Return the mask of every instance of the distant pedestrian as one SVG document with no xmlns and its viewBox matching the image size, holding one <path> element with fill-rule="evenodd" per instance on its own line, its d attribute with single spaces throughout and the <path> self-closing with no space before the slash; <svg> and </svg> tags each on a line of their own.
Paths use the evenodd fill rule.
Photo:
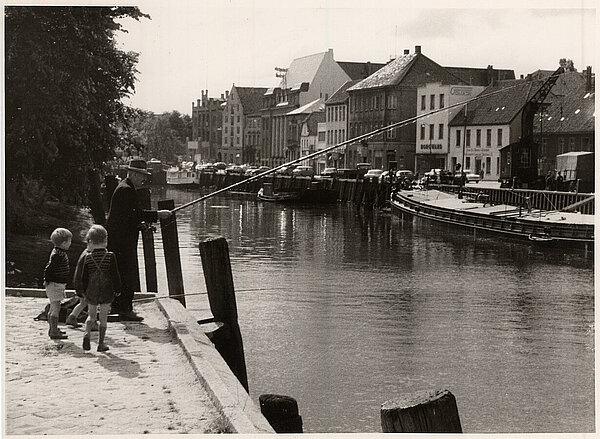
<svg viewBox="0 0 600 439">
<path fill-rule="evenodd" d="M 137 259 L 137 246 L 140 226 L 143 221 L 148 223 L 155 222 L 159 219 L 168 219 L 172 213 L 168 210 L 155 211 L 142 209 L 136 189 L 142 186 L 150 174 L 147 170 L 145 160 L 137 159 L 129 162 L 127 178 L 123 179 L 115 189 L 111 199 L 110 208 L 106 224 L 109 236 L 108 249 L 115 253 L 122 282 L 122 294 L 113 305 L 113 311 L 118 312 L 120 321 L 142 321 L 143 317 L 136 314 L 133 310 L 133 299 L 135 290 L 139 287 L 139 271 Z"/>
<path fill-rule="evenodd" d="M 107 244 L 108 234 L 105 228 L 100 225 L 93 225 L 87 233 L 86 238 L 89 250 L 82 252 L 77 264 L 74 280 L 76 291 L 84 296 L 88 304 L 88 314 L 83 341 L 83 350 L 90 350 L 90 332 L 99 312 L 99 339 L 97 351 L 101 353 L 110 349 L 105 343 L 105 337 L 107 329 L 107 319 L 111 304 L 114 298 L 120 294 L 121 283 L 115 255 L 107 250 Z"/>
<path fill-rule="evenodd" d="M 72 234 L 68 229 L 62 228 L 57 228 L 51 234 L 50 239 L 54 246 L 44 271 L 44 284 L 47 296 L 50 303 L 50 308 L 48 314 L 48 319 L 49 329 L 48 334 L 51 339 L 64 339 L 68 338 L 58 327 L 59 314 L 61 301 L 65 296 L 66 285 L 70 277 L 70 269 L 67 251 L 71 244 L 72 238 Z"/>
</svg>

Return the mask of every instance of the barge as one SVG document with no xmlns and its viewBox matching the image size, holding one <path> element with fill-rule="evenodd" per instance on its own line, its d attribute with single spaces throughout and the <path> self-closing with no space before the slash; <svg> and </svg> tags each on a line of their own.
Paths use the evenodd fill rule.
<svg viewBox="0 0 600 439">
<path fill-rule="evenodd" d="M 393 211 L 400 214 L 407 214 L 432 221 L 454 225 L 470 229 L 491 232 L 538 243 L 556 243 L 582 245 L 593 248 L 594 238 L 594 215 L 568 212 L 529 209 L 502 204 L 493 206 L 485 199 L 470 198 L 460 199 L 457 195 L 435 190 L 418 191 L 408 190 L 399 190 L 391 194 L 390 203 Z"/>
</svg>

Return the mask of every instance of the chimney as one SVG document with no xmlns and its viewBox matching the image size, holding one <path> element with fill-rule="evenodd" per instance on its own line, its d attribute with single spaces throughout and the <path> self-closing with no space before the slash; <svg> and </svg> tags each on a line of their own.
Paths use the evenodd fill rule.
<svg viewBox="0 0 600 439">
<path fill-rule="evenodd" d="M 486 69 L 486 73 L 488 85 L 494 85 L 495 83 L 496 77 L 493 67 L 493 65 L 488 65 Z"/>
<path fill-rule="evenodd" d="M 229 90 L 226 90 L 225 93 L 225 99 L 228 99 L 229 95 Z"/>
<path fill-rule="evenodd" d="M 586 71 L 586 90 L 587 92 L 591 92 L 593 90 L 592 87 L 592 68 L 591 66 L 587 66 Z"/>
<path fill-rule="evenodd" d="M 366 73 L 367 77 L 371 75 L 372 73 L 372 67 L 370 62 L 368 61 L 367 60 L 366 67 Z"/>
<path fill-rule="evenodd" d="M 410 49 L 404 49 L 404 55 L 408 55 L 410 53 L 409 50 Z"/>
<path fill-rule="evenodd" d="M 224 100 L 224 94 L 222 93 L 220 97 L 221 97 L 221 100 Z"/>
<path fill-rule="evenodd" d="M 421 47 L 420 45 L 416 45 L 415 48 L 415 54 L 420 54 L 421 52 Z"/>
<path fill-rule="evenodd" d="M 522 73 L 520 76 L 520 79 L 524 79 L 524 75 Z"/>
</svg>

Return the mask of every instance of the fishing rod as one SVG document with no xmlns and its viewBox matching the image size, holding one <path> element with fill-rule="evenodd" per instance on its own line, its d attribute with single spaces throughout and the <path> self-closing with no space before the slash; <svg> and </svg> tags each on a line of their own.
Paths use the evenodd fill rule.
<svg viewBox="0 0 600 439">
<path fill-rule="evenodd" d="M 523 83 L 517 83 L 517 84 L 484 94 L 440 109 L 434 110 L 377 129 L 337 144 L 325 148 L 285 163 L 278 165 L 273 168 L 256 175 L 240 181 L 208 194 L 177 207 L 171 210 L 173 213 L 186 208 L 234 188 L 239 186 L 262 178 L 273 173 L 282 168 L 294 164 L 319 156 L 340 147 L 348 144 L 360 142 L 388 130 L 402 127 L 415 122 L 421 118 L 425 118 L 438 113 L 444 111 L 460 106 L 466 105 L 479 99 L 501 93 L 523 85 Z M 561 76 L 559 74 L 550 76 Z"/>
</svg>

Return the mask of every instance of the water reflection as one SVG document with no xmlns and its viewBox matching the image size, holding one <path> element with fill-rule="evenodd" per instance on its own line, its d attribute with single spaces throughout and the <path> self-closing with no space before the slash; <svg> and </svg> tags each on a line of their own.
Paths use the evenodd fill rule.
<svg viewBox="0 0 600 439">
<path fill-rule="evenodd" d="M 594 427 L 594 361 L 593 258 L 580 251 L 547 250 L 449 228 L 391 215 L 364 215 L 348 205 L 300 208 L 259 202 L 253 197 L 221 196 L 180 212 L 177 219 L 187 292 L 203 290 L 204 284 L 197 247 L 200 240 L 223 235 L 229 244 L 252 398 L 255 402 L 261 393 L 280 393 L 297 398 L 306 432 L 380 432 L 379 409 L 382 402 L 410 391 L 441 387 L 450 389 L 456 396 L 464 432 L 590 432 Z M 173 198 L 178 206 L 198 197 L 198 192 L 169 191 L 154 193 L 154 199 Z M 193 310 L 196 302 L 205 298 L 189 297 L 188 307 Z"/>
</svg>

